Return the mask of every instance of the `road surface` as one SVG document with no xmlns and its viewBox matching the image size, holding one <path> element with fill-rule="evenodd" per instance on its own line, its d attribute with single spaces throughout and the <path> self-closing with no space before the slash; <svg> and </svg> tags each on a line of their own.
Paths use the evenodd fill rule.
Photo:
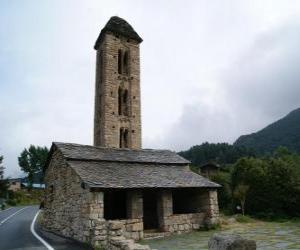
<svg viewBox="0 0 300 250">
<path fill-rule="evenodd" d="M 0 212 L 0 250 L 7 250 L 11 249 L 18 250 L 51 250 L 55 249 L 60 250 L 75 249 L 73 250 L 91 249 L 75 241 L 47 232 L 41 230 L 38 225 L 34 224 L 34 229 L 31 229 L 32 221 L 33 223 L 34 218 L 38 211 L 38 206 L 24 206 L 22 207 L 14 207 Z"/>
</svg>

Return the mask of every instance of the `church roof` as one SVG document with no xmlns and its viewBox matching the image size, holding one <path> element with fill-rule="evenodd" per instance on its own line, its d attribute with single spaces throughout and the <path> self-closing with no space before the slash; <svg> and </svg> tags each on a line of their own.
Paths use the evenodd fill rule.
<svg viewBox="0 0 300 250">
<path fill-rule="evenodd" d="M 140 43 L 143 41 L 142 39 L 128 22 L 121 18 L 117 16 L 114 16 L 110 18 L 110 19 L 102 30 L 94 46 L 95 49 L 97 50 L 106 32 L 111 32 L 114 34 L 123 36 L 135 40 Z"/>
<path fill-rule="evenodd" d="M 98 162 L 76 161 L 69 160 L 68 163 L 88 186 L 92 188 L 198 188 L 200 187 L 215 188 L 221 187 L 218 184 L 214 183 L 203 177 L 189 170 L 187 166 L 158 164 L 148 164 L 119 162 Z"/>
<path fill-rule="evenodd" d="M 166 150 L 140 149 L 142 150 L 97 147 L 94 146 L 55 142 L 52 146 L 50 156 L 56 148 L 60 151 L 68 164 L 79 176 L 85 184 L 92 188 L 194 188 L 201 187 L 216 188 L 221 186 L 189 170 L 188 165 L 189 162 L 174 152 Z"/>
<path fill-rule="evenodd" d="M 77 160 L 100 161 L 130 162 L 144 163 L 167 164 L 182 164 L 186 165 L 190 163 L 190 162 L 177 154 L 169 150 L 139 149 L 141 150 L 130 149 L 110 148 L 98 147 L 87 145 L 74 144 L 70 143 L 66 143 L 54 142 L 53 144 L 61 151 L 65 158 L 70 159 Z"/>
</svg>

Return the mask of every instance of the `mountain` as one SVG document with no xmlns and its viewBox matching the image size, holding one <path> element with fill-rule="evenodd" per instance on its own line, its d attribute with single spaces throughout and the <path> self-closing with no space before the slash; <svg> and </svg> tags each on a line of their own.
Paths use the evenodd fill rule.
<svg viewBox="0 0 300 250">
<path fill-rule="evenodd" d="M 271 153 L 280 146 L 284 146 L 293 151 L 300 152 L 300 108 L 291 112 L 283 118 L 271 124 L 258 132 L 247 135 L 240 136 L 233 145 L 238 146 L 242 146 L 254 149 L 258 154 L 262 154 Z"/>
</svg>

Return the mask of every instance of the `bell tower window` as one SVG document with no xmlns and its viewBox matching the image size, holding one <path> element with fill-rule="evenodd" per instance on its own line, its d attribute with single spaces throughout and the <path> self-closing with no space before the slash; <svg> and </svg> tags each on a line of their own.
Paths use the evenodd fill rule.
<svg viewBox="0 0 300 250">
<path fill-rule="evenodd" d="M 129 111 L 128 102 L 128 90 L 125 89 L 125 90 L 120 87 L 119 86 L 118 93 L 118 114 L 121 115 L 128 116 Z"/>
<path fill-rule="evenodd" d="M 129 73 L 129 52 L 127 51 L 125 51 L 123 59 L 123 70 L 124 68 L 123 74 L 124 74 L 128 75 Z"/>
<path fill-rule="evenodd" d="M 119 147 L 122 148 L 127 148 L 129 147 L 128 134 L 128 129 L 126 128 L 121 128 L 120 131 L 120 136 Z"/>
<path fill-rule="evenodd" d="M 118 73 L 121 74 L 122 74 L 122 70 L 123 56 L 123 52 L 120 48 L 118 51 Z"/>
<path fill-rule="evenodd" d="M 119 74 L 128 75 L 129 73 L 129 52 L 128 50 L 124 51 L 121 49 L 119 49 L 118 52 L 118 72 Z"/>
</svg>

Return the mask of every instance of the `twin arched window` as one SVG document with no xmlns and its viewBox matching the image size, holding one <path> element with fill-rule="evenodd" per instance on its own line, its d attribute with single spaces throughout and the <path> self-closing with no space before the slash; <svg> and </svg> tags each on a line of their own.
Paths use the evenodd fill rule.
<svg viewBox="0 0 300 250">
<path fill-rule="evenodd" d="M 119 147 L 122 148 L 127 148 L 129 147 L 128 130 L 127 128 L 121 128 L 120 131 L 120 138 Z"/>
<path fill-rule="evenodd" d="M 128 90 L 123 88 L 119 87 L 118 92 L 118 114 L 121 115 L 128 116 L 129 110 L 128 105 L 129 107 L 128 98 Z"/>
<path fill-rule="evenodd" d="M 126 51 L 119 49 L 118 52 L 118 73 L 121 74 L 128 75 L 129 73 L 129 52 L 127 49 Z"/>
</svg>

